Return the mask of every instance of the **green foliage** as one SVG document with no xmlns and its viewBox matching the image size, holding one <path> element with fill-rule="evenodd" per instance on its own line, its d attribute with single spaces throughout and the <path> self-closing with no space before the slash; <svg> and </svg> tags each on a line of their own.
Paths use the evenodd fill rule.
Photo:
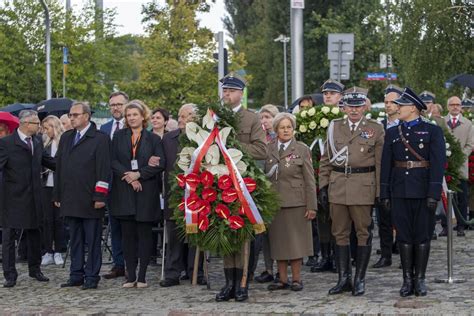
<svg viewBox="0 0 474 316">
<path fill-rule="evenodd" d="M 180 234 L 183 239 L 186 235 L 188 242 L 195 246 L 199 246 L 201 250 L 208 250 L 214 254 L 223 255 L 228 255 L 240 251 L 245 241 L 254 238 L 254 233 L 252 225 L 246 216 L 242 216 L 245 222 L 244 226 L 240 229 L 234 230 L 230 228 L 227 220 L 222 219 L 215 214 L 215 206 L 222 201 L 220 193 L 217 201 L 211 203 L 212 210 L 208 217 L 210 222 L 209 227 L 206 231 L 198 230 L 198 233 L 192 234 L 186 234 L 186 225 L 183 211 L 180 211 L 178 206 L 184 196 L 184 190 L 179 187 L 177 179 L 178 171 L 171 177 L 176 181 L 172 181 L 171 188 L 170 206 L 175 210 L 173 218 L 177 221 L 181 233 Z M 255 180 L 257 185 L 256 190 L 251 193 L 253 199 L 267 228 L 274 215 L 279 209 L 279 196 L 274 190 L 261 169 L 258 168 L 254 160 L 245 153 L 242 149 L 239 142 L 235 137 L 235 133 L 238 122 L 237 118 L 230 109 L 219 104 L 212 104 L 208 106 L 200 106 L 199 109 L 200 118 L 204 116 L 208 108 L 212 109 L 219 117 L 218 125 L 220 129 L 226 127 L 232 127 L 233 131 L 229 134 L 226 144 L 226 148 L 234 148 L 240 150 L 244 153 L 242 160 L 247 166 L 247 170 L 244 177 L 249 177 Z M 189 140 L 184 133 L 180 137 L 181 148 L 188 147 L 197 147 L 197 144 Z M 231 211 L 231 215 L 239 215 L 240 204 L 238 200 L 227 205 Z M 221 154 L 221 163 L 223 163 L 223 158 Z M 218 181 L 216 175 L 214 182 Z M 200 195 L 199 189 L 196 193 Z"/>
</svg>

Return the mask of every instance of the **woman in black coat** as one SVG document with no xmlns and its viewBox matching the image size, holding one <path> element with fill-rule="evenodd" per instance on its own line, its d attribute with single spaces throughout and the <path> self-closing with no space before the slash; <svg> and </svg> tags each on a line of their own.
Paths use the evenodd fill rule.
<svg viewBox="0 0 474 316">
<path fill-rule="evenodd" d="M 122 231 L 122 243 L 128 276 L 127 282 L 123 284 L 123 288 L 142 287 L 147 287 L 145 277 L 152 250 L 152 227 L 159 215 L 159 190 L 156 176 L 163 170 L 164 158 L 160 137 L 146 130 L 150 115 L 150 111 L 144 103 L 138 100 L 133 100 L 125 106 L 124 112 L 126 128 L 119 131 L 114 135 L 112 147 L 112 161 L 113 179 L 110 209 L 112 215 L 120 219 Z M 159 166 L 150 166 L 149 161 L 152 156 L 160 158 Z M 138 261 L 140 262 L 138 276 L 136 272 Z"/>
</svg>

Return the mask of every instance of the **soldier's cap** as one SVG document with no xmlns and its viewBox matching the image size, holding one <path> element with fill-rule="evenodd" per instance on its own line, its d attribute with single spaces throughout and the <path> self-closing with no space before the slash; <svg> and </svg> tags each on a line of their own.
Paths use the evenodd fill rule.
<svg viewBox="0 0 474 316">
<path fill-rule="evenodd" d="M 344 104 L 344 105 L 351 106 L 364 106 L 366 103 L 367 96 L 368 90 L 360 87 L 355 86 L 351 88 L 344 91 L 344 94 L 342 99 Z"/>
<path fill-rule="evenodd" d="M 461 106 L 464 107 L 472 107 L 474 104 L 474 100 L 470 99 L 464 99 L 463 101 L 462 99 Z"/>
<path fill-rule="evenodd" d="M 426 110 L 427 106 L 426 105 L 416 93 L 408 87 L 405 87 L 404 91 L 403 92 L 399 98 L 393 101 L 395 103 L 401 105 L 399 106 L 410 105 L 415 105 L 419 111 Z"/>
<path fill-rule="evenodd" d="M 337 81 L 332 79 L 327 79 L 320 88 L 322 93 L 323 92 L 328 91 L 332 91 L 337 92 L 342 94 L 345 86 L 341 83 Z"/>
<path fill-rule="evenodd" d="M 424 102 L 434 102 L 436 95 L 429 91 L 424 90 L 420 95 L 420 99 Z"/>
<path fill-rule="evenodd" d="M 233 89 L 242 90 L 245 88 L 246 84 L 245 80 L 242 78 L 234 74 L 229 74 L 219 80 L 222 84 L 222 89 L 226 88 Z"/>
<path fill-rule="evenodd" d="M 403 89 L 398 86 L 393 84 L 390 84 L 385 88 L 384 93 L 385 96 L 390 93 L 393 92 L 394 92 L 400 95 L 403 93 Z"/>
</svg>

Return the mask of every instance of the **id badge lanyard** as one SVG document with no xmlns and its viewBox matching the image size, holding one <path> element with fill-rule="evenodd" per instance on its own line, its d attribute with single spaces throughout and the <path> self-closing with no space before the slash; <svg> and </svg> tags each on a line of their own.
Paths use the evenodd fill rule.
<svg viewBox="0 0 474 316">
<path fill-rule="evenodd" d="M 132 149 L 132 154 L 131 167 L 132 171 L 134 171 L 138 170 L 138 162 L 136 159 L 136 153 L 139 141 L 140 141 L 141 135 L 141 133 L 135 140 L 133 132 L 131 137 Z"/>
</svg>

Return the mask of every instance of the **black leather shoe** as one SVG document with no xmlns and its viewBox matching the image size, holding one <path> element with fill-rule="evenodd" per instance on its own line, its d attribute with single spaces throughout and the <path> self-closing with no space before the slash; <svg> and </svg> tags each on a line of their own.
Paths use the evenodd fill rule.
<svg viewBox="0 0 474 316">
<path fill-rule="evenodd" d="M 81 289 L 84 290 L 97 289 L 98 285 L 98 283 L 93 281 L 86 281 L 83 285 Z"/>
<path fill-rule="evenodd" d="M 447 229 L 448 228 L 443 228 L 442 230 L 438 235 L 438 237 L 446 237 L 448 232 Z"/>
<path fill-rule="evenodd" d="M 60 285 L 61 288 L 74 287 L 82 286 L 84 284 L 84 280 L 78 281 L 75 282 L 70 279 L 67 282 Z"/>
<path fill-rule="evenodd" d="M 206 285 L 207 283 L 206 279 L 203 277 L 198 277 L 197 280 L 197 284 L 200 285 Z"/>
<path fill-rule="evenodd" d="M 48 282 L 49 280 L 49 278 L 45 277 L 42 272 L 35 272 L 37 273 L 33 273 L 29 274 L 30 277 L 35 279 L 40 282 Z"/>
<path fill-rule="evenodd" d="M 183 275 L 178 279 L 182 281 L 186 280 L 190 280 L 190 277 L 186 274 L 184 275 Z"/>
<path fill-rule="evenodd" d="M 235 274 L 236 269 L 234 268 L 224 268 L 224 273 L 226 282 L 225 286 L 216 295 L 215 301 L 220 302 L 229 301 L 230 299 L 235 298 L 236 290 L 236 278 Z"/>
<path fill-rule="evenodd" d="M 337 257 L 336 263 L 338 267 L 338 281 L 336 285 L 329 290 L 330 295 L 340 294 L 344 292 L 351 292 L 353 287 L 352 284 L 352 267 L 350 261 L 350 250 L 349 246 L 341 246 L 335 245 L 336 255 L 336 259 Z"/>
<path fill-rule="evenodd" d="M 16 280 L 12 279 L 8 279 L 4 282 L 3 287 L 6 288 L 11 288 L 15 286 L 16 284 Z"/>
<path fill-rule="evenodd" d="M 179 280 L 175 279 L 165 279 L 161 281 L 160 281 L 159 285 L 162 287 L 168 287 L 175 286 L 180 284 Z"/>
<path fill-rule="evenodd" d="M 464 228 L 459 228 L 457 231 L 457 236 L 460 237 L 465 237 L 465 233 Z"/>
<path fill-rule="evenodd" d="M 316 256 L 313 256 L 309 257 L 305 265 L 309 267 L 315 266 L 318 262 L 318 257 Z"/>
<path fill-rule="evenodd" d="M 372 268 L 380 268 L 387 267 L 392 265 L 392 260 L 388 258 L 382 257 L 373 265 L 372 264 Z"/>
<path fill-rule="evenodd" d="M 265 283 L 272 282 L 274 279 L 273 275 L 272 275 L 266 271 L 263 271 L 259 276 L 255 277 L 255 281 L 257 281 L 259 283 Z"/>
</svg>

